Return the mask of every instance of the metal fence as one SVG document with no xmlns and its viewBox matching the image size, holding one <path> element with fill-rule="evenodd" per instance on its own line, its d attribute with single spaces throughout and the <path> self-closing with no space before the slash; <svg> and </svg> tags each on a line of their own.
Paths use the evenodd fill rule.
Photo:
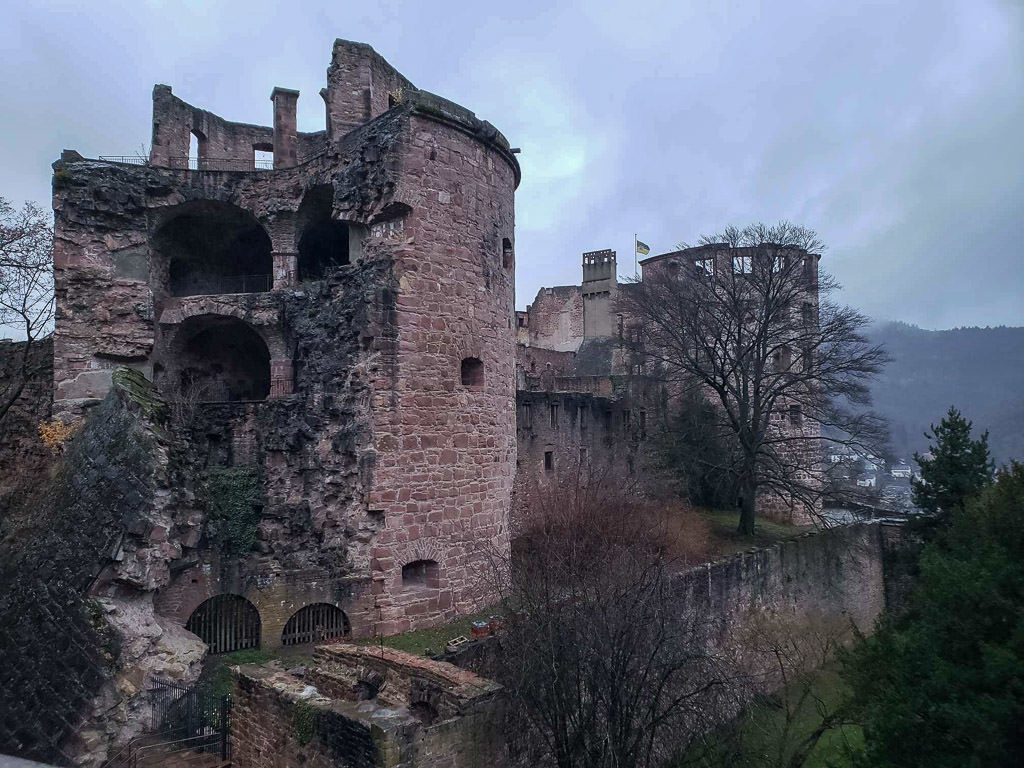
<svg viewBox="0 0 1024 768">
<path fill-rule="evenodd" d="M 227 761 L 231 755 L 230 729 L 231 721 L 231 697 L 219 694 L 202 685 L 186 686 L 169 683 L 156 683 L 148 692 L 152 708 L 151 733 L 132 740 L 103 764 L 103 768 L 139 768 L 139 766 L 180 765 L 183 757 L 189 754 L 206 754 L 221 762 Z"/>
<path fill-rule="evenodd" d="M 165 165 L 158 166 L 177 170 L 210 171 L 251 172 L 275 170 L 273 159 L 241 158 L 201 158 L 190 156 L 179 156 L 168 159 Z M 141 155 L 130 156 L 98 156 L 100 161 L 126 165 L 143 166 L 150 165 L 149 157 Z M 298 159 L 296 165 L 302 165 L 325 154 L 326 150 L 321 149 Z"/>
<path fill-rule="evenodd" d="M 236 294 L 269 292 L 273 287 L 273 274 L 258 274 L 256 275 L 230 275 L 211 277 L 204 277 L 201 281 L 187 282 L 172 286 L 171 294 L 176 297 L 204 295 Z"/>
</svg>

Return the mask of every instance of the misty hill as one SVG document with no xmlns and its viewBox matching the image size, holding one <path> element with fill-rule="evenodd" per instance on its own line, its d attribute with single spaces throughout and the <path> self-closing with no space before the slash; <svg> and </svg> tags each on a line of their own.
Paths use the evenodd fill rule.
<svg viewBox="0 0 1024 768">
<path fill-rule="evenodd" d="M 908 459 L 915 450 L 922 452 L 928 447 L 923 432 L 939 420 L 951 404 L 957 406 L 974 424 L 976 435 L 987 428 L 990 433 L 990 448 L 998 465 L 1014 458 L 1024 461 L 1024 327 L 971 328 L 931 331 L 902 323 L 890 322 L 874 326 L 869 333 L 872 339 L 885 345 L 893 360 L 872 388 L 877 410 L 890 419 L 893 451 L 898 458 Z"/>
</svg>

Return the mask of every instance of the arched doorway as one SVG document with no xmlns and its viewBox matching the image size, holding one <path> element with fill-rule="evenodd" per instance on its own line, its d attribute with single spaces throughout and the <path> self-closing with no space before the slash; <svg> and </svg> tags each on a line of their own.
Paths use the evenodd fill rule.
<svg viewBox="0 0 1024 768">
<path fill-rule="evenodd" d="M 221 594 L 210 598 L 198 606 L 191 614 L 185 628 L 200 637 L 209 647 L 209 654 L 219 654 L 260 647 L 261 621 L 258 610 L 246 598 L 233 594 Z"/>
<path fill-rule="evenodd" d="M 282 633 L 282 644 L 286 646 L 317 642 L 346 636 L 351 632 L 348 618 L 342 610 L 333 605 L 325 603 L 315 603 L 304 607 L 291 616 L 286 624 Z"/>
<path fill-rule="evenodd" d="M 157 275 L 166 292 L 173 296 L 183 296 L 264 292 L 272 289 L 273 260 L 271 239 L 259 223 L 249 212 L 235 206 L 214 201 L 197 201 L 174 209 L 172 216 L 159 227 L 152 238 L 153 245 L 163 258 L 161 262 L 166 273 Z"/>
<path fill-rule="evenodd" d="M 334 189 L 331 185 L 320 185 L 309 190 L 305 195 L 298 211 L 297 222 L 297 277 L 300 282 L 323 279 L 338 267 L 349 264 L 357 254 L 360 231 L 359 226 L 332 218 Z"/>
<path fill-rule="evenodd" d="M 264 340 L 250 325 L 234 317 L 215 315 L 203 315 L 186 319 L 175 337 L 175 353 L 169 361 L 177 371 L 177 379 L 170 382 L 182 392 L 192 393 L 196 401 L 255 401 L 267 399 L 271 386 L 270 353 Z"/>
</svg>

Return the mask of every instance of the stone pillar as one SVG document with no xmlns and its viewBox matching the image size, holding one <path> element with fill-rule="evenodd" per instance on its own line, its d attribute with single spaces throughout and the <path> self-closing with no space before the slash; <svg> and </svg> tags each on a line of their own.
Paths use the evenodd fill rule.
<svg viewBox="0 0 1024 768">
<path fill-rule="evenodd" d="M 273 277 L 273 290 L 290 287 L 297 282 L 297 253 L 293 252 L 278 251 L 274 251 L 272 255 L 274 272 Z"/>
<path fill-rule="evenodd" d="M 298 164 L 297 153 L 297 99 L 299 95 L 299 91 L 276 87 L 272 92 L 271 99 L 274 105 L 274 135 L 273 139 L 274 169 L 293 167 Z"/>
<path fill-rule="evenodd" d="M 292 394 L 294 386 L 293 375 L 293 362 L 290 358 L 270 360 L 271 385 L 269 398 L 271 399 L 286 396 Z"/>
</svg>

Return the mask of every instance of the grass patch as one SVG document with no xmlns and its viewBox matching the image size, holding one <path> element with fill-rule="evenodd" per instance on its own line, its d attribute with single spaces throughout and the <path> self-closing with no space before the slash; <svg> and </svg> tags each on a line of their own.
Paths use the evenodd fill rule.
<svg viewBox="0 0 1024 768">
<path fill-rule="evenodd" d="M 767 547 L 779 541 L 791 538 L 813 528 L 813 526 L 797 526 L 774 522 L 761 517 L 757 518 L 754 536 L 741 536 L 737 531 L 739 523 L 739 510 L 711 510 L 702 512 L 709 522 L 716 551 L 721 555 L 728 555 L 754 547 Z"/>
<path fill-rule="evenodd" d="M 431 628 L 406 632 L 382 638 L 376 637 L 353 641 L 365 645 L 381 643 L 385 646 L 423 656 L 443 653 L 448 640 L 461 635 L 470 638 L 473 621 L 485 621 L 498 610 L 493 607 L 476 613 L 460 617 L 446 624 Z"/>
<path fill-rule="evenodd" d="M 298 646 L 300 647 L 282 648 L 274 651 L 257 648 L 238 651 L 231 653 L 208 656 L 205 660 L 199 684 L 208 687 L 210 694 L 218 697 L 232 693 L 232 679 L 230 667 L 248 664 L 264 664 L 278 659 L 289 666 L 297 666 L 311 663 L 313 655 L 313 646 Z"/>
<path fill-rule="evenodd" d="M 822 722 L 822 717 L 837 711 L 848 692 L 836 666 L 832 664 L 815 672 L 803 683 L 795 683 L 783 694 L 766 697 L 748 707 L 735 724 L 736 731 L 713 736 L 702 749 L 694 749 L 670 762 L 665 768 L 724 768 L 728 766 L 736 768 L 785 768 L 796 763 L 803 768 L 848 768 L 853 765 L 849 756 L 863 747 L 863 734 L 858 726 L 847 725 L 833 728 L 824 733 L 804 762 L 792 763 L 797 748 Z"/>
</svg>

